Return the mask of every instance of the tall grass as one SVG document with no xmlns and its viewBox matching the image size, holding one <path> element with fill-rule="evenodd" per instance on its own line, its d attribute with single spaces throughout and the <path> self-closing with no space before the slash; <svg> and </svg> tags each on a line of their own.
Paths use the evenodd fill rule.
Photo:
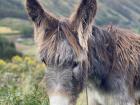
<svg viewBox="0 0 140 105">
<path fill-rule="evenodd" d="M 30 57 L 23 57 L 15 56 L 15 58 L 14 56 L 10 62 L 3 61 L 5 60 L 0 60 L 0 105 L 48 105 L 48 98 L 45 93 L 45 92 L 41 86 L 39 85 L 41 81 L 44 74 L 44 66 L 34 59 Z"/>
</svg>

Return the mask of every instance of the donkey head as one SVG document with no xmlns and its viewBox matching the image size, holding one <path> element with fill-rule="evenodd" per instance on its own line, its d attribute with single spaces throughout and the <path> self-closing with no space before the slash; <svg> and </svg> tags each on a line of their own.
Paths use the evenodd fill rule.
<svg viewBox="0 0 140 105">
<path fill-rule="evenodd" d="M 70 19 L 58 19 L 46 12 L 37 0 L 26 0 L 26 6 L 28 14 L 30 18 L 33 22 L 34 23 L 35 35 L 35 39 L 37 43 L 39 49 L 39 53 L 41 58 L 47 65 L 47 69 L 45 77 L 44 76 L 46 85 L 47 93 L 49 97 L 51 105 L 74 105 L 76 101 L 76 99 L 78 95 L 82 90 L 84 86 L 85 71 L 84 62 L 86 58 L 87 60 L 87 56 L 86 52 L 88 51 L 88 39 L 92 30 L 92 25 L 96 11 L 97 6 L 96 5 L 96 1 L 94 0 L 82 0 L 81 3 L 76 12 Z"/>
</svg>

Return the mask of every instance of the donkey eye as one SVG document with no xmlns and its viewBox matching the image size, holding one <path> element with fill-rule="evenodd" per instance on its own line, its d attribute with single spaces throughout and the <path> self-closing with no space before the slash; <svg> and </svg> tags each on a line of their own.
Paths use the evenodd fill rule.
<svg viewBox="0 0 140 105">
<path fill-rule="evenodd" d="M 74 62 L 72 68 L 74 68 L 78 66 L 78 63 L 76 62 Z"/>
<path fill-rule="evenodd" d="M 46 28 L 45 31 L 46 32 L 50 31 L 50 29 L 48 28 Z"/>
<path fill-rule="evenodd" d="M 53 31 L 49 28 L 46 28 L 45 31 L 46 34 L 51 34 L 52 32 Z"/>
</svg>

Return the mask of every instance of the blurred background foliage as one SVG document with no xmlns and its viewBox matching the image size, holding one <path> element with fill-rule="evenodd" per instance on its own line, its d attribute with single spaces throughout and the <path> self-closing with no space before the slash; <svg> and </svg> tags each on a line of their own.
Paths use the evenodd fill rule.
<svg viewBox="0 0 140 105">
<path fill-rule="evenodd" d="M 26 11 L 24 6 L 25 0 L 0 0 L 0 105 L 48 105 L 48 99 L 45 93 L 43 88 L 41 88 L 41 81 L 43 77 L 45 68 L 38 59 L 37 53 L 36 51 L 36 47 L 33 40 L 33 27 L 26 14 Z M 95 21 L 96 25 L 102 26 L 110 24 L 121 27 L 130 29 L 140 34 L 140 4 L 139 0 L 98 0 L 98 9 Z M 41 4 L 49 11 L 58 17 L 62 16 L 65 17 L 69 17 L 71 13 L 75 10 L 81 0 L 40 0 Z M 78 105 L 84 105 L 82 100 L 84 100 L 85 96 L 79 100 Z"/>
<path fill-rule="evenodd" d="M 128 28 L 133 28 L 134 30 L 139 32 L 140 31 L 139 26 L 140 28 L 140 4 L 139 0 L 98 0 L 98 12 L 96 18 L 96 23 L 97 25 L 101 25 L 112 24 Z M 5 26 L 11 27 L 12 29 L 19 30 L 20 33 L 25 35 L 26 33 L 27 35 L 28 36 L 31 32 L 32 34 L 31 27 L 28 21 L 28 17 L 26 16 L 26 12 L 24 8 L 24 6 L 25 0 L 0 0 L 0 25 Z M 74 7 L 76 7 L 80 1 L 81 0 L 40 0 L 44 6 L 45 7 L 51 12 L 55 14 L 57 16 L 64 16 L 68 17 L 75 9 Z M 23 29 L 19 29 L 22 25 Z M 16 18 L 17 20 L 13 19 Z M 6 18 L 9 17 L 8 19 Z"/>
<path fill-rule="evenodd" d="M 6 38 L 2 37 L 0 37 L 0 58 L 2 59 L 6 59 L 4 60 L 9 59 L 11 59 L 13 56 L 18 55 L 23 55 L 21 53 L 17 51 L 15 46 L 13 42 L 9 42 Z"/>
<path fill-rule="evenodd" d="M 140 24 L 140 4 L 139 0 L 117 0 L 98 0 L 98 12 L 96 18 L 96 24 L 99 25 L 113 24 L 119 26 L 129 28 L 131 28 L 138 32 L 140 32 L 140 28 L 139 30 Z M 28 17 L 26 16 L 26 12 L 24 8 L 24 0 L 0 0 L 0 26 L 4 26 L 9 27 L 15 30 L 18 30 L 20 34 L 24 35 L 26 37 L 31 35 L 33 31 L 32 32 L 32 28 L 29 22 L 28 21 Z M 57 16 L 64 16 L 68 17 L 75 9 L 74 7 L 76 7 L 80 1 L 81 0 L 41 0 L 41 1 L 45 8 L 46 7 L 48 11 L 52 12 Z"/>
</svg>

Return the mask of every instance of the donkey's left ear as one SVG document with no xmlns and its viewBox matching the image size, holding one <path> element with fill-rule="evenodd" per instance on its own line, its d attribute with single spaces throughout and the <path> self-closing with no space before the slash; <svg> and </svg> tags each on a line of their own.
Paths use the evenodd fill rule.
<svg viewBox="0 0 140 105">
<path fill-rule="evenodd" d="M 74 26 L 74 30 L 76 30 L 77 31 L 80 27 L 84 30 L 83 31 L 87 29 L 93 25 L 93 21 L 96 14 L 97 8 L 97 4 L 96 0 L 82 0 L 80 5 L 77 10 L 76 13 L 72 18 L 72 25 Z"/>
</svg>

